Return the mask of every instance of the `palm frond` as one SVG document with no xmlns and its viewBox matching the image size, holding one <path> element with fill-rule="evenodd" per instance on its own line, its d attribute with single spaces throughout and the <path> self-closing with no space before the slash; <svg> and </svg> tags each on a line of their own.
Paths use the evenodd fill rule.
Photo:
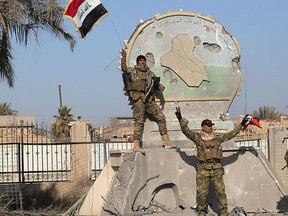
<svg viewBox="0 0 288 216">
<path fill-rule="evenodd" d="M 3 32 L 2 33 L 0 40 L 0 78 L 1 82 L 6 80 L 8 84 L 8 86 L 12 88 L 14 86 L 14 82 L 15 74 L 13 68 L 13 63 L 12 65 L 13 57 L 11 51 L 11 47 L 10 42 L 8 38 L 8 35 Z"/>
<path fill-rule="evenodd" d="M 0 32 L 1 36 L 0 40 L 0 53 L 1 57 L 0 68 L 0 81 L 7 80 L 9 87 L 13 87 L 15 74 L 14 74 L 12 62 L 13 58 L 10 43 L 11 38 L 14 38 L 16 42 L 22 45 L 27 46 L 30 38 L 33 36 L 35 41 L 39 44 L 38 39 L 39 32 L 47 32 L 58 39 L 68 41 L 72 52 L 76 44 L 76 41 L 74 37 L 65 30 L 63 23 L 63 14 L 64 10 L 63 5 L 60 0 L 0 0 Z"/>
</svg>

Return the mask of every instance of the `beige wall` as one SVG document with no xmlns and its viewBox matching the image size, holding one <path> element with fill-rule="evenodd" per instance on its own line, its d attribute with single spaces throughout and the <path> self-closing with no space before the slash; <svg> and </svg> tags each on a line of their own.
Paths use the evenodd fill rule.
<svg viewBox="0 0 288 216">
<path fill-rule="evenodd" d="M 33 123 L 35 126 L 36 120 L 35 116 L 22 116 L 18 115 L 20 116 L 0 116 L 0 126 L 2 126 L 21 125 L 21 121 L 23 121 L 24 124 L 29 124 Z"/>
<path fill-rule="evenodd" d="M 282 144 L 283 138 L 287 136 L 287 130 L 283 124 L 281 123 L 273 123 L 275 124 L 270 124 L 268 131 L 269 135 L 269 141 L 268 143 L 270 151 L 269 154 L 269 159 L 270 163 L 282 181 L 286 188 L 288 188 L 288 168 L 282 168 L 285 167 L 286 163 L 284 159 L 285 153 L 287 149 L 288 144 L 288 140 L 284 141 Z"/>
</svg>

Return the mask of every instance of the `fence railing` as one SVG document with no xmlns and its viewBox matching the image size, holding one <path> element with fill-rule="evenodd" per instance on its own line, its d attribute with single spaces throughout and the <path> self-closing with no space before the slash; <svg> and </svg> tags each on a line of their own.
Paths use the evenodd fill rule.
<svg viewBox="0 0 288 216">
<path fill-rule="evenodd" d="M 132 149 L 133 143 L 120 142 L 116 143 L 107 143 L 103 142 L 99 143 L 91 142 L 86 143 L 50 143 L 46 144 L 28 143 L 12 143 L 0 144 L 0 183 L 12 183 L 19 182 L 26 183 L 30 182 L 69 181 L 73 178 L 71 175 L 73 167 L 73 146 L 80 145 L 88 145 L 90 150 L 90 155 L 91 179 L 95 180 L 97 176 L 97 172 L 101 171 L 104 167 L 109 157 L 109 150 L 121 150 Z M 86 159 L 89 159 L 87 155 Z"/>
<path fill-rule="evenodd" d="M 110 150 L 123 150 L 132 148 L 132 143 L 122 139 L 115 141 L 115 135 L 111 137 L 111 132 L 103 134 L 99 134 L 100 139 L 93 139 L 93 142 L 83 142 L 78 143 L 68 142 L 57 142 L 57 141 L 48 130 L 46 126 L 42 125 L 25 124 L 21 123 L 21 125 L 5 126 L 0 126 L 0 184 L 11 183 L 45 182 L 54 181 L 72 181 L 73 159 L 73 152 L 76 146 L 83 145 L 87 145 L 89 150 L 88 155 L 82 158 L 84 160 L 89 160 L 86 164 L 90 165 L 91 179 L 94 180 L 97 175 L 96 173 L 101 171 L 105 165 L 108 159 Z M 117 130 L 121 137 L 123 133 L 118 128 Z M 124 132 L 127 134 L 127 127 Z"/>
<path fill-rule="evenodd" d="M 264 133 L 259 133 L 249 128 L 244 131 L 241 131 L 235 138 L 235 146 L 238 147 L 253 147 L 262 151 L 267 158 L 269 158 L 269 152 L 268 139 L 268 135 Z"/>
<path fill-rule="evenodd" d="M 46 127 L 41 126 L 26 125 L 22 124 L 8 127 L 0 126 L 0 184 L 17 182 L 24 183 L 31 182 L 68 181 L 72 181 L 73 161 L 73 152 L 76 146 L 81 145 L 87 145 L 89 150 L 86 157 L 90 172 L 90 176 L 91 180 L 95 180 L 98 175 L 105 165 L 109 157 L 109 150 L 123 150 L 132 149 L 134 141 L 130 139 L 133 133 L 130 126 L 112 128 L 101 134 L 99 130 L 96 135 L 91 133 L 92 142 L 82 142 L 78 143 L 68 142 L 64 142 L 60 143 L 56 141 Z M 249 132 L 242 132 L 235 138 L 236 146 L 252 146 L 261 149 L 267 157 L 269 151 L 267 141 L 267 135 L 260 135 Z"/>
</svg>

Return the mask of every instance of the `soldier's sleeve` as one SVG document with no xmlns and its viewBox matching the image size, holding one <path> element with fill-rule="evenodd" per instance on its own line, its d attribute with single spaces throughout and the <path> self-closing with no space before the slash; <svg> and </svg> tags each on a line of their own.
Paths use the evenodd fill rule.
<svg viewBox="0 0 288 216">
<path fill-rule="evenodd" d="M 242 125 L 240 124 L 238 125 L 236 125 L 234 129 L 230 132 L 229 133 L 221 134 L 220 135 L 223 141 L 223 142 L 229 140 L 233 138 L 241 131 Z"/>
<path fill-rule="evenodd" d="M 189 123 L 187 119 L 183 118 L 180 121 L 180 126 L 183 133 L 186 137 L 193 141 L 197 140 L 196 139 L 196 134 L 198 134 L 189 129 L 188 123 Z"/>
<path fill-rule="evenodd" d="M 131 67 L 127 67 L 126 56 L 122 56 L 121 61 L 121 70 L 125 73 L 129 74 L 130 73 L 135 69 Z"/>
<path fill-rule="evenodd" d="M 127 66 L 126 59 L 126 55 L 124 56 L 122 56 L 121 61 L 121 69 L 124 73 L 127 72 Z"/>
</svg>

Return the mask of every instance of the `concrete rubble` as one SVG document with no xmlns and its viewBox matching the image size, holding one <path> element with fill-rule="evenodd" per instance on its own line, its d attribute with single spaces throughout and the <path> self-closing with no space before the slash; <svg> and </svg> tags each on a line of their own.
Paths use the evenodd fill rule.
<svg viewBox="0 0 288 216">
<path fill-rule="evenodd" d="M 101 174 L 91 189 L 77 215 L 99 215 L 103 216 L 114 215 L 190 215 L 196 214 L 193 210 L 196 206 L 196 195 L 195 174 L 196 158 L 194 149 L 188 149 L 168 150 L 160 149 L 147 151 L 146 155 L 137 154 L 130 152 L 123 152 L 120 157 L 121 161 L 119 164 L 119 153 L 115 158 L 111 154 L 111 158 L 105 169 L 111 169 L 114 173 L 113 178 L 107 176 L 106 171 Z M 261 151 L 251 148 L 245 148 L 227 148 L 224 152 L 224 157 L 223 161 L 224 169 L 224 178 L 229 207 L 229 211 L 242 208 L 247 214 L 268 213 L 275 214 L 280 212 L 284 212 L 288 211 L 287 193 L 286 189 L 271 168 L 268 161 Z M 212 215 L 218 212 L 215 194 L 212 187 L 208 196 L 209 208 Z M 101 194 L 96 192 L 103 185 L 109 185 Z M 97 206 L 90 206 L 87 209 L 87 203 L 97 203 Z"/>
</svg>

